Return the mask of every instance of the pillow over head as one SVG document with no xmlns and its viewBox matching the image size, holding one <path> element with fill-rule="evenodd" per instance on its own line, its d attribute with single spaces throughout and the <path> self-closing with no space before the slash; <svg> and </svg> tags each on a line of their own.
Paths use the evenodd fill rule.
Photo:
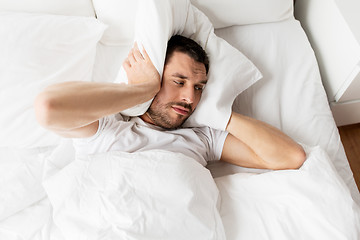
<svg viewBox="0 0 360 240">
<path fill-rule="evenodd" d="M 210 68 L 208 76 L 208 82 L 198 106 L 195 111 L 185 123 L 185 127 L 190 127 L 209 126 L 213 128 L 224 130 L 230 117 L 232 104 L 236 96 L 255 82 L 262 77 L 257 68 L 240 52 L 225 41 L 215 35 L 213 26 L 207 17 L 195 7 L 190 4 L 190 1 L 178 0 L 139 0 L 138 13 L 137 11 L 135 34 L 135 41 L 144 46 L 155 66 L 161 75 L 163 71 L 167 42 L 172 35 L 179 34 L 192 39 L 199 43 L 209 55 L 210 64 Z M 122 112 L 126 115 L 136 116 L 144 113 L 150 105 L 151 101 L 146 102 Z M 124 70 L 121 66 L 116 82 L 123 82 L 127 83 L 127 78 Z"/>
<path fill-rule="evenodd" d="M 191 3 L 201 11 L 205 13 L 216 29 L 236 25 L 244 25 L 258 23 L 272 22 L 281 21 L 293 17 L 293 0 L 274 0 L 270 1 L 266 0 L 224 0 L 220 1 L 216 0 L 191 0 Z M 97 18 L 109 26 L 101 40 L 102 43 L 108 45 L 126 45 L 131 44 L 134 33 L 134 27 L 137 4 L 139 0 L 93 0 L 94 7 L 96 12 Z"/>
<path fill-rule="evenodd" d="M 59 82 L 80 80 L 85 81 L 90 81 L 96 52 L 96 45 L 105 30 L 105 25 L 94 18 L 84 17 L 74 17 L 51 15 L 8 12 L 1 12 L 0 19 L 2 26 L 0 30 L 0 107 L 1 111 L 0 120 L 0 146 L 31 147 L 36 147 L 54 145 L 59 142 L 60 137 L 40 127 L 35 118 L 33 102 L 37 94 L 45 87 L 51 84 Z"/>
<path fill-rule="evenodd" d="M 101 38 L 101 42 L 109 46 L 127 46 L 133 42 L 134 30 L 136 15 L 136 10 L 138 5 L 137 0 L 92 0 L 97 18 L 98 19 L 109 26 L 104 33 L 103 37 Z"/>
</svg>

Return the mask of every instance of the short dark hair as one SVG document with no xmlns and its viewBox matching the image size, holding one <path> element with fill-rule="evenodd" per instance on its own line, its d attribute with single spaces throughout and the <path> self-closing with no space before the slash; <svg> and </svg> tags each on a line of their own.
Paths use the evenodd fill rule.
<svg viewBox="0 0 360 240">
<path fill-rule="evenodd" d="M 172 56 L 173 52 L 178 51 L 186 54 L 192 58 L 197 62 L 203 63 L 205 65 L 206 73 L 207 74 L 209 70 L 209 61 L 208 57 L 206 53 L 203 49 L 198 43 L 191 39 L 180 35 L 173 35 L 168 42 L 167 50 L 166 53 L 165 64 L 167 63 L 168 59 Z"/>
</svg>

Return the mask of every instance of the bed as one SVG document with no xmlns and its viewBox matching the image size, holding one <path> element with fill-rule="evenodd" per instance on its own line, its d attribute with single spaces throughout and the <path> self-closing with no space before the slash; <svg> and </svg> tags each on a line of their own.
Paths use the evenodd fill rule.
<svg viewBox="0 0 360 240">
<path fill-rule="evenodd" d="M 329 107 L 314 53 L 300 23 L 293 16 L 293 1 L 279 0 L 270 3 L 266 0 L 243 1 L 168 1 L 160 7 L 156 5 L 162 1 L 132 1 L 98 0 L 56 1 L 33 0 L 29 1 L 0 1 L 0 48 L 0 239 L 12 240 L 119 239 L 339 239 L 360 240 L 360 197 Z M 204 122 L 219 128 L 223 127 L 222 117 L 207 115 L 210 104 L 223 104 L 216 111 L 227 114 L 231 110 L 262 120 L 280 129 L 304 146 L 308 159 L 299 170 L 274 171 L 244 168 L 220 162 L 210 162 L 205 168 L 182 154 L 157 150 L 132 154 L 117 152 L 103 153 L 87 156 L 76 156 L 72 140 L 61 138 L 41 128 L 35 120 L 33 102 L 37 93 L 51 83 L 74 80 L 111 82 L 122 80 L 121 63 L 137 37 L 148 43 L 165 41 L 167 36 L 159 38 L 168 29 L 174 31 L 174 21 L 160 21 L 172 15 L 187 22 L 178 7 L 169 14 L 159 14 L 150 19 L 148 28 L 160 34 L 138 36 L 139 20 L 140 2 L 151 7 L 141 7 L 143 16 L 154 10 L 167 13 L 166 3 L 179 4 L 194 12 L 194 19 L 207 16 L 212 23 L 193 25 L 178 29 L 205 44 L 211 45 L 210 35 L 217 39 L 214 46 L 222 47 L 220 53 L 216 47 L 208 48 L 219 65 L 211 76 L 225 76 L 230 81 L 212 85 L 209 90 L 219 90 L 221 96 L 206 97 L 194 121 Z M 150 54 L 160 61 L 155 63 L 161 73 L 161 54 L 165 51 L 157 45 Z M 228 63 L 230 56 L 245 61 Z M 255 69 L 244 74 L 249 67 Z"/>
</svg>

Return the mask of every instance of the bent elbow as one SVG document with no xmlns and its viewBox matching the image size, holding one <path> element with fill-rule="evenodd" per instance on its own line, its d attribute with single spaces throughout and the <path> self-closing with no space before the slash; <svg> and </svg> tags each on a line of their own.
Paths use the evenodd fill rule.
<svg viewBox="0 0 360 240">
<path fill-rule="evenodd" d="M 50 128 L 52 124 L 52 120 L 51 113 L 53 110 L 53 102 L 51 98 L 47 94 L 43 92 L 38 95 L 35 99 L 34 104 L 35 114 L 37 122 L 43 127 L 46 128 Z"/>
<path fill-rule="evenodd" d="M 306 159 L 306 153 L 302 146 L 300 145 L 298 145 L 298 146 L 294 152 L 293 151 L 292 158 L 292 165 L 294 165 L 290 168 L 295 169 L 299 169 L 304 163 Z"/>
<path fill-rule="evenodd" d="M 290 150 L 290 149 L 287 151 L 285 155 L 283 155 L 282 160 L 278 162 L 279 164 L 272 168 L 270 169 L 277 170 L 296 170 L 300 168 L 302 166 L 306 159 L 306 153 L 302 147 L 301 145 L 297 145 L 296 147 Z"/>
</svg>

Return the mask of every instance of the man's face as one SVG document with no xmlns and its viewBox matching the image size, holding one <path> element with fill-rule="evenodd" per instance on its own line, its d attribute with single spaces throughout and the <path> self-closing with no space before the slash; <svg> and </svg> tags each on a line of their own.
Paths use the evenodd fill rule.
<svg viewBox="0 0 360 240">
<path fill-rule="evenodd" d="M 155 97 L 147 113 L 150 121 L 149 122 L 167 129 L 175 129 L 181 126 L 186 119 L 192 114 L 198 104 L 207 80 L 205 65 L 202 63 L 197 62 L 185 53 L 175 51 L 168 60 L 164 68 L 162 83 L 161 89 Z"/>
</svg>

